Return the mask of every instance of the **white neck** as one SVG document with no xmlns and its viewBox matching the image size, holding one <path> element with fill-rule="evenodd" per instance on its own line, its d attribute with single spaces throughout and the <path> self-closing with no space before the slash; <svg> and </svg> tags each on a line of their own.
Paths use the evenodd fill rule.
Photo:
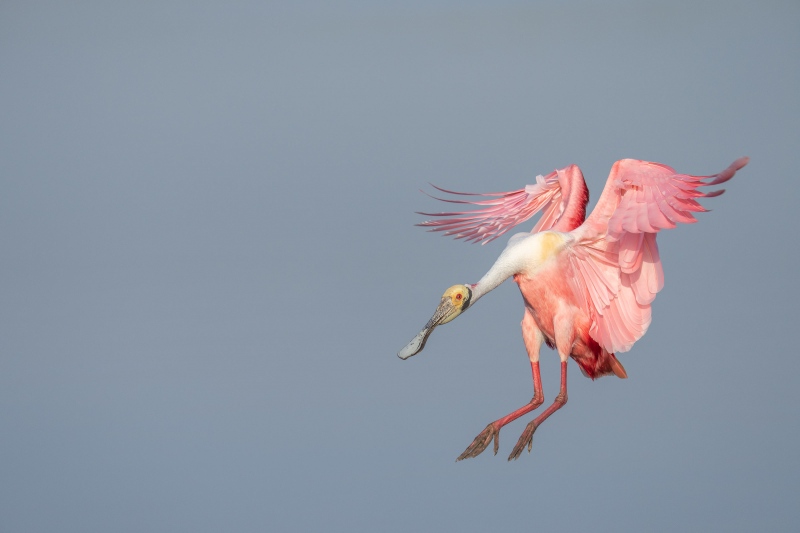
<svg viewBox="0 0 800 533">
<path fill-rule="evenodd" d="M 536 271 L 540 265 L 559 250 L 570 237 L 566 234 L 550 231 L 538 233 L 518 233 L 509 239 L 506 247 L 486 274 L 474 285 L 469 285 L 472 289 L 472 304 L 485 294 L 495 289 L 506 280 L 515 274 L 524 272 L 530 275 Z"/>
<path fill-rule="evenodd" d="M 472 304 L 484 295 L 496 288 L 511 276 L 524 270 L 526 266 L 531 266 L 531 246 L 533 238 L 538 234 L 518 234 L 511 238 L 508 244 L 497 260 L 487 273 L 475 284 L 470 286 L 472 290 Z"/>
</svg>

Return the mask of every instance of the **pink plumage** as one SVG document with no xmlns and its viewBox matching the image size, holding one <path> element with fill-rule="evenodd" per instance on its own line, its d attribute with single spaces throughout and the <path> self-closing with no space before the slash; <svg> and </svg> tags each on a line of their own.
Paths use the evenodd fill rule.
<svg viewBox="0 0 800 533">
<path fill-rule="evenodd" d="M 588 192 L 580 169 L 575 165 L 571 165 L 566 168 L 554 171 L 546 176 L 537 176 L 537 183 L 515 191 L 495 193 L 466 193 L 450 191 L 433 185 L 439 191 L 455 195 L 492 197 L 487 200 L 465 200 L 434 198 L 451 203 L 486 206 L 479 210 L 438 213 L 430 213 L 418 212 L 418 214 L 437 217 L 454 217 L 441 220 L 422 221 L 419 226 L 430 227 L 432 231 L 444 231 L 446 235 L 472 242 L 479 242 L 485 244 L 500 237 L 513 227 L 529 219 L 538 212 L 544 210 L 539 221 L 532 232 L 548 230 L 567 231 L 582 223 L 585 216 L 585 206 L 588 201 Z"/>
<path fill-rule="evenodd" d="M 436 187 L 439 191 L 453 196 L 439 199 L 449 203 L 480 206 L 474 210 L 424 214 L 435 218 L 418 225 L 470 242 L 486 244 L 541 211 L 541 217 L 530 233 L 542 236 L 535 239 L 514 236 L 496 263 L 478 283 L 455 287 L 469 287 L 468 307 L 511 276 L 518 283 L 525 305 L 522 330 L 532 369 L 535 396 L 527 405 L 489 424 L 458 459 L 478 456 L 493 439 L 497 453 L 499 428 L 541 405 L 544 399 L 539 371 L 539 350 L 542 342 L 557 349 L 562 362 L 561 388 L 555 402 L 529 424 L 508 459 L 517 458 L 526 444 L 530 448 L 533 433 L 544 420 L 566 403 L 566 361 L 572 356 L 586 376 L 593 378 L 608 374 L 628 377 L 614 353 L 627 351 L 646 333 L 651 321 L 651 305 L 665 281 L 656 239 L 658 231 L 697 221 L 692 213 L 707 211 L 697 200 L 721 195 L 724 189 L 703 192 L 700 188 L 724 183 L 749 162 L 744 156 L 716 175 L 706 176 L 683 175 L 663 164 L 627 159 L 614 163 L 602 193 L 591 215 L 585 219 L 588 191 L 579 167 L 572 165 L 537 178 L 536 183 L 515 191 L 483 194 L 461 193 Z M 434 327 L 459 315 L 461 309 L 444 321 L 432 319 L 420 335 L 399 354 L 403 359 L 420 352 Z"/>
<path fill-rule="evenodd" d="M 707 211 L 695 199 L 702 197 L 715 197 L 725 190 L 702 192 L 697 187 L 720 184 L 732 178 L 735 172 L 747 164 L 748 157 L 738 159 L 722 172 L 711 176 L 695 176 L 680 174 L 670 167 L 662 164 L 630 159 L 619 160 L 614 164 L 597 205 L 591 215 L 584 221 L 588 192 L 580 169 L 574 164 L 537 179 L 537 183 L 512 192 L 479 194 L 453 192 L 436 187 L 440 191 L 456 195 L 491 196 L 490 200 L 465 200 L 439 199 L 449 202 L 487 206 L 477 210 L 442 213 L 420 213 L 443 218 L 418 224 L 460 239 L 487 244 L 543 209 L 542 217 L 531 232 L 550 230 L 572 233 L 576 240 L 569 250 L 571 284 L 582 307 L 592 317 L 591 337 L 610 353 L 628 351 L 646 331 L 650 323 L 650 305 L 665 283 L 655 235 L 659 230 L 674 228 L 678 222 L 692 223 L 697 221 L 691 213 Z"/>
</svg>

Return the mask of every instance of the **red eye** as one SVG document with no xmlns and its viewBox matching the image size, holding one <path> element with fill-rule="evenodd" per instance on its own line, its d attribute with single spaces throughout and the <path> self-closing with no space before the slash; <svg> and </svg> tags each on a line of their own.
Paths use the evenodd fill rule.
<svg viewBox="0 0 800 533">
<path fill-rule="evenodd" d="M 457 300 L 461 300 L 462 298 L 462 294 L 457 294 L 456 297 Z"/>
</svg>

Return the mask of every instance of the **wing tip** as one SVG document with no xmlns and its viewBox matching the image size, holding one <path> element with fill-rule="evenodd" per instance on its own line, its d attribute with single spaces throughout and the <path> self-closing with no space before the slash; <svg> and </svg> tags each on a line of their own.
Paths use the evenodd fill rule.
<svg viewBox="0 0 800 533">
<path fill-rule="evenodd" d="M 735 174 L 749 163 L 750 158 L 747 156 L 742 156 L 737 159 L 721 172 L 710 177 L 714 179 L 705 185 L 714 185 L 723 183 L 731 179 Z"/>
<path fill-rule="evenodd" d="M 739 170 L 748 164 L 750 160 L 750 156 L 742 156 L 735 160 L 731 165 L 731 167 L 734 167 L 737 171 Z"/>
</svg>

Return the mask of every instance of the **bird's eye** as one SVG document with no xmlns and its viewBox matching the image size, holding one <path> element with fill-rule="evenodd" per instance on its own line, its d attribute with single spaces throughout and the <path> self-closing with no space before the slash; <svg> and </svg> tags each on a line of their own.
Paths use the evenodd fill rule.
<svg viewBox="0 0 800 533">
<path fill-rule="evenodd" d="M 462 298 L 462 293 L 461 295 L 460 293 L 456 295 L 456 299 L 459 300 L 463 299 Z"/>
</svg>

